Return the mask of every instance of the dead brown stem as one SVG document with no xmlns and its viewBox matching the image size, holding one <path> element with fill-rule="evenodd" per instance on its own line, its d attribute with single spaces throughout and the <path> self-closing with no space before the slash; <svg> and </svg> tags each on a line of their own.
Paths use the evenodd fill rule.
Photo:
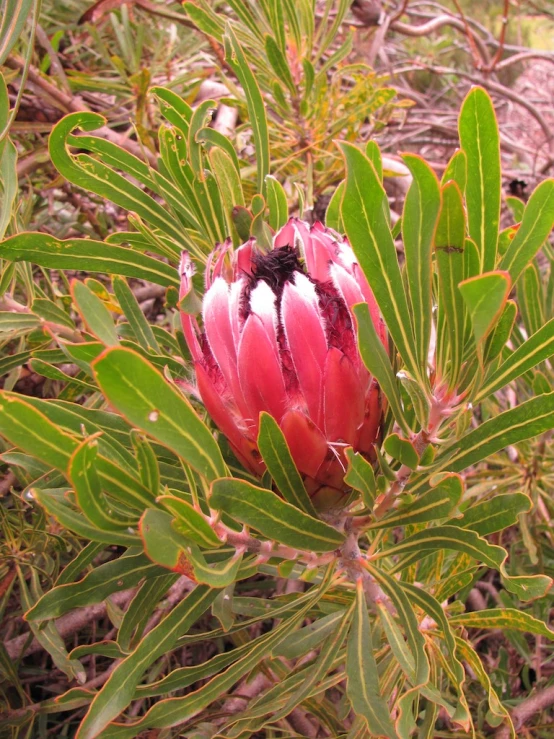
<svg viewBox="0 0 554 739">
<path fill-rule="evenodd" d="M 511 713 L 511 717 L 516 730 L 520 729 L 533 715 L 553 705 L 554 705 L 554 685 L 538 692 L 521 702 Z M 503 725 L 495 732 L 495 739 L 509 739 L 510 735 L 510 731 L 509 726 Z"/>
</svg>

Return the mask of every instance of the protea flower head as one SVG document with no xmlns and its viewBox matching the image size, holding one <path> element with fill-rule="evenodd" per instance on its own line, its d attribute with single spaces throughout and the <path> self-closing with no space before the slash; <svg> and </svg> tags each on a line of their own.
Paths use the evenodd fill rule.
<svg viewBox="0 0 554 739">
<path fill-rule="evenodd" d="M 191 314 L 181 313 L 184 333 L 195 364 L 198 392 L 209 414 L 228 440 L 238 459 L 252 472 L 260 476 L 265 469 L 256 445 L 260 413 L 265 410 L 275 418 L 285 437 L 294 460 L 317 507 L 333 506 L 346 492 L 344 450 L 348 445 L 372 460 L 382 414 L 379 388 L 361 361 L 351 306 L 366 301 L 379 335 L 385 342 L 385 332 L 374 297 L 347 241 L 318 222 L 312 226 L 293 217 L 274 237 L 272 250 L 260 250 L 252 238 L 233 253 L 230 242 L 218 246 L 209 259 L 205 274 L 206 290 L 202 308 L 203 330 Z M 193 266 L 186 253 L 181 262 L 182 298 L 190 292 Z"/>
</svg>

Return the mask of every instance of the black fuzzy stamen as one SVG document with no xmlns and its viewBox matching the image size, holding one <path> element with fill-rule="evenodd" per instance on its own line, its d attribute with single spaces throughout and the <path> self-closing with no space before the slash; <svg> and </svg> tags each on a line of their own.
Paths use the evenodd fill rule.
<svg viewBox="0 0 554 739">
<path fill-rule="evenodd" d="M 291 281 L 295 272 L 306 273 L 294 248 L 288 245 L 266 252 L 254 253 L 252 257 L 252 274 L 249 278 L 241 299 L 241 314 L 242 320 L 246 320 L 250 312 L 250 294 L 260 280 L 265 282 L 272 290 L 277 299 L 277 309 L 279 314 L 280 302 L 286 282 Z"/>
<path fill-rule="evenodd" d="M 279 248 L 274 249 L 266 253 L 258 253 L 253 255 L 253 273 L 252 280 L 254 284 L 261 279 L 269 285 L 275 294 L 279 296 L 283 289 L 286 282 L 291 280 L 295 271 L 305 273 L 296 251 L 293 247 L 287 245 Z"/>
</svg>

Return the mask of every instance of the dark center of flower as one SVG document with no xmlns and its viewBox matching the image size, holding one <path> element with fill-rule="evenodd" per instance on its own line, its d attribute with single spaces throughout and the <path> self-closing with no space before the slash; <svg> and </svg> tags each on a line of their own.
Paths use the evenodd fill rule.
<svg viewBox="0 0 554 739">
<path fill-rule="evenodd" d="M 256 253 L 252 258 L 253 263 L 252 288 L 260 280 L 266 282 L 279 299 L 287 281 L 292 281 L 294 272 L 299 272 L 306 273 L 300 261 L 296 250 L 288 245 L 271 250 L 266 253 Z"/>
</svg>

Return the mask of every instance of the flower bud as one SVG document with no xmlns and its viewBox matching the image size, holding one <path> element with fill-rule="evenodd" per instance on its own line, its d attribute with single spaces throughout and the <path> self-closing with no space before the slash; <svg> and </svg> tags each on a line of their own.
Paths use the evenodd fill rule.
<svg viewBox="0 0 554 739">
<path fill-rule="evenodd" d="M 365 367 L 359 353 L 352 306 L 365 301 L 379 336 L 386 343 L 385 329 L 372 293 L 347 241 L 318 222 L 312 226 L 293 217 L 274 237 L 272 251 L 261 251 L 252 239 L 233 252 L 229 241 L 211 254 L 206 269 L 206 290 L 202 310 L 203 329 L 189 312 L 181 314 L 184 333 L 195 364 L 198 393 L 205 407 L 243 465 L 254 474 L 262 475 L 265 468 L 256 445 L 261 411 L 271 414 L 279 425 L 315 505 L 320 508 L 336 505 L 346 493 L 344 448 L 350 446 L 371 460 L 375 455 L 373 446 L 379 434 L 382 412 L 379 387 Z M 181 264 L 182 298 L 191 291 L 192 264 L 185 253 Z"/>
</svg>

